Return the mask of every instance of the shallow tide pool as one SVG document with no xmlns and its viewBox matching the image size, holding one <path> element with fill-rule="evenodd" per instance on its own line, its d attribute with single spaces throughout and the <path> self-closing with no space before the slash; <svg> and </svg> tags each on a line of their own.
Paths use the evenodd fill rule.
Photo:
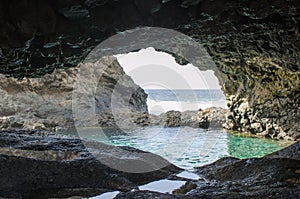
<svg viewBox="0 0 300 199">
<path fill-rule="evenodd" d="M 174 164 L 184 169 L 191 170 L 195 167 L 197 167 L 214 162 L 220 158 L 230 156 L 238 158 L 245 158 L 260 157 L 278 150 L 287 146 L 287 142 L 280 142 L 269 139 L 255 138 L 236 135 L 228 133 L 224 130 L 208 130 L 185 127 L 168 128 L 160 127 L 146 127 L 144 128 L 132 129 L 128 130 L 118 131 L 114 129 L 102 129 L 102 130 L 90 128 L 82 129 L 78 129 L 78 135 L 83 138 L 91 139 L 100 142 L 117 146 L 128 146 L 151 152 L 159 155 L 165 158 Z M 74 131 L 70 133 L 68 134 L 74 134 Z"/>
</svg>

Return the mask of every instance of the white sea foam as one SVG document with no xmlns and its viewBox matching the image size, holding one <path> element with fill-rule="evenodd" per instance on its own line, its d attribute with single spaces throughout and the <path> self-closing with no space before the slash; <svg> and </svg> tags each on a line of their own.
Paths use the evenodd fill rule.
<svg viewBox="0 0 300 199">
<path fill-rule="evenodd" d="M 194 110 L 203 109 L 211 107 L 216 107 L 227 108 L 226 105 L 226 101 L 224 100 L 211 101 L 203 102 L 198 102 L 178 101 L 156 101 L 151 99 L 147 99 L 147 103 L 149 112 L 156 115 L 172 110 L 181 111 Z"/>
</svg>

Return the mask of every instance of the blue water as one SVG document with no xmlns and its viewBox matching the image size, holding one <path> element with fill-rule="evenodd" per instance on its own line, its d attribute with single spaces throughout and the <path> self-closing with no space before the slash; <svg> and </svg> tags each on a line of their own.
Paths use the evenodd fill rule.
<svg viewBox="0 0 300 199">
<path fill-rule="evenodd" d="M 198 128 L 185 127 L 167 128 L 156 126 L 133 129 L 129 129 L 117 135 L 115 129 L 102 129 L 106 131 L 99 132 L 101 131 L 89 128 L 79 130 L 81 131 L 80 136 L 85 138 L 112 145 L 119 146 L 128 146 L 151 152 L 160 155 L 179 167 L 189 170 L 193 170 L 194 167 L 197 167 L 214 162 L 220 158 L 230 156 L 238 158 L 246 158 L 261 157 L 287 146 L 287 143 L 276 141 L 269 139 L 265 139 L 245 137 L 228 133 L 224 130 L 206 130 Z"/>
<path fill-rule="evenodd" d="M 149 113 L 158 115 L 159 114 L 171 110 L 176 110 L 180 111 L 193 110 L 204 109 L 210 107 L 219 107 L 226 108 L 226 100 L 224 95 L 221 90 L 166 90 L 168 89 L 162 90 L 152 89 L 144 91 L 148 94 L 147 106 L 148 105 Z"/>
</svg>

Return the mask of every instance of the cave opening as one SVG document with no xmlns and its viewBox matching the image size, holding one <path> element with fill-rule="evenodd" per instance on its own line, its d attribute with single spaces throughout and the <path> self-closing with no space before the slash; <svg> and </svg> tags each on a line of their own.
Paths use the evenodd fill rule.
<svg viewBox="0 0 300 199">
<path fill-rule="evenodd" d="M 150 114 L 158 115 L 170 111 L 196 111 L 200 109 L 205 109 L 211 107 L 217 107 L 226 109 L 226 99 L 221 87 L 218 79 L 212 70 L 208 70 L 204 71 L 200 70 L 192 64 L 168 52 L 159 51 L 152 47 L 148 47 L 134 52 L 130 52 L 126 54 L 119 54 L 115 56 L 126 74 L 130 76 L 136 84 L 143 88 L 148 95 L 147 102 L 148 110 Z"/>
<path fill-rule="evenodd" d="M 176 54 L 160 50 L 155 47 L 146 47 L 135 50 L 125 50 L 120 54 L 115 53 L 114 56 L 126 75 L 130 77 L 137 86 L 142 88 L 148 94 L 146 103 L 147 102 L 149 116 L 148 124 L 144 117 L 143 122 L 129 129 L 127 125 L 121 126 L 128 118 L 122 117 L 114 119 L 117 121 L 118 128 L 122 130 L 125 134 L 118 134 L 112 133 L 110 136 L 110 130 L 106 135 L 108 139 L 99 136 L 96 140 L 105 143 L 118 146 L 128 146 L 151 152 L 165 158 L 172 163 L 184 169 L 191 170 L 195 167 L 207 164 L 215 161 L 223 157 L 231 156 L 240 158 L 251 157 L 260 157 L 280 148 L 267 140 L 260 140 L 229 133 L 223 128 L 226 118 L 226 98 L 223 92 L 222 78 L 214 68 L 209 69 L 213 64 L 206 66 L 200 67 L 186 61 Z M 126 82 L 124 87 L 120 86 L 121 90 L 126 88 Z M 193 63 L 199 63 L 197 58 Z M 118 100 L 121 95 L 116 95 Z M 132 119 L 136 119 L 134 115 Z"/>
</svg>

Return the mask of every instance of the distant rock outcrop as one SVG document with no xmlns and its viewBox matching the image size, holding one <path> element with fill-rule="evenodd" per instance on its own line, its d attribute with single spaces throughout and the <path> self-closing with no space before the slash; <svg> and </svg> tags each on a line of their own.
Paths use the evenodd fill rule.
<svg viewBox="0 0 300 199">
<path fill-rule="evenodd" d="M 215 107 L 211 107 L 203 110 L 193 111 L 186 111 L 182 112 L 178 111 L 169 111 L 165 113 L 163 113 L 157 116 L 155 115 L 150 115 L 149 118 L 149 125 L 159 125 L 167 127 L 172 127 L 187 126 L 195 128 L 212 129 L 221 129 L 225 123 L 226 121 L 226 116 L 227 110 L 222 108 Z"/>
</svg>

